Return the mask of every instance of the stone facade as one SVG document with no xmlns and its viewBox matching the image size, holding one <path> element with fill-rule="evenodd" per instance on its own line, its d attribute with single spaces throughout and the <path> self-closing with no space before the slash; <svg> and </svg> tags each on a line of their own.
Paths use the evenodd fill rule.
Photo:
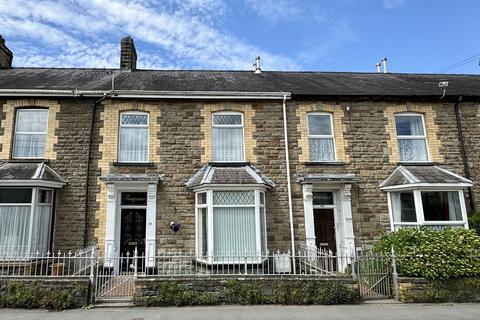
<svg viewBox="0 0 480 320">
<path fill-rule="evenodd" d="M 58 191 L 55 212 L 53 245 L 55 249 L 74 249 L 89 243 L 98 243 L 102 249 L 105 235 L 106 185 L 99 178 L 109 173 L 163 174 L 164 179 L 158 186 L 156 201 L 156 233 L 157 249 L 195 249 L 195 194 L 184 186 L 186 181 L 207 162 L 211 161 L 211 113 L 217 111 L 235 111 L 244 113 L 245 158 L 260 169 L 263 174 L 275 182 L 276 187 L 266 194 L 267 229 L 268 249 L 290 249 L 290 234 L 285 159 L 282 101 L 253 100 L 244 102 L 232 101 L 211 102 L 198 100 L 129 100 L 107 99 L 97 106 L 92 133 L 90 169 L 87 173 L 87 157 L 94 100 L 70 99 L 9 99 L 0 101 L 2 116 L 0 135 L 0 161 L 9 161 L 14 122 L 15 108 L 28 106 L 50 108 L 46 159 L 54 170 L 69 183 Z M 295 241 L 305 241 L 305 223 L 302 187 L 296 180 L 301 174 L 314 173 L 354 174 L 362 179 L 360 183 L 354 184 L 351 190 L 352 215 L 356 246 L 367 248 L 390 227 L 387 199 L 386 194 L 379 189 L 379 184 L 397 167 L 398 155 L 392 118 L 395 112 L 420 112 L 425 115 L 428 144 L 431 160 L 459 175 L 464 175 L 453 102 L 378 101 L 330 100 L 308 101 L 292 100 L 287 102 L 287 111 Z M 146 111 L 150 114 L 149 141 L 149 163 L 125 166 L 117 163 L 119 113 L 127 111 Z M 306 114 L 312 111 L 332 112 L 338 163 L 321 164 L 308 162 L 308 142 L 306 128 Z M 466 102 L 460 105 L 467 151 L 472 179 L 480 182 L 480 170 L 477 164 L 480 159 L 480 105 Z M 181 223 L 182 229 L 176 233 L 170 229 L 170 221 Z M 480 187 L 474 186 L 474 194 L 479 198 Z"/>
</svg>

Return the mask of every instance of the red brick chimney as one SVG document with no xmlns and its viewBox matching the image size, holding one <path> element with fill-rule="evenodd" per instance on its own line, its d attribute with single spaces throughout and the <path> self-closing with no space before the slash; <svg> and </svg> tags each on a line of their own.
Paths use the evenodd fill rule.
<svg viewBox="0 0 480 320">
<path fill-rule="evenodd" d="M 129 36 L 126 37 L 121 39 L 120 65 L 120 70 L 125 71 L 134 71 L 136 68 L 137 55 L 134 43 L 134 40 Z"/>
<path fill-rule="evenodd" d="M 0 69 L 7 69 L 12 67 L 13 53 L 6 47 L 5 43 L 5 39 L 0 35 Z"/>
</svg>

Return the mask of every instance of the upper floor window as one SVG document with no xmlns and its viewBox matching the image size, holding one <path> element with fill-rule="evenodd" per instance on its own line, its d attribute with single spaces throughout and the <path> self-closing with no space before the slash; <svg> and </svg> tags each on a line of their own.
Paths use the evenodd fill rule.
<svg viewBox="0 0 480 320">
<path fill-rule="evenodd" d="M 400 161 L 404 162 L 427 161 L 429 160 L 423 115 L 417 114 L 397 114 L 395 117 L 398 145 L 400 157 Z"/>
<path fill-rule="evenodd" d="M 212 155 L 213 161 L 222 162 L 240 162 L 244 161 L 243 114 L 231 112 L 212 113 Z"/>
<path fill-rule="evenodd" d="M 120 137 L 118 162 L 148 162 L 148 143 L 149 117 L 148 113 L 140 112 L 126 112 L 121 114 L 120 119 Z"/>
<path fill-rule="evenodd" d="M 48 123 L 48 109 L 18 109 L 16 115 L 16 120 L 13 152 L 12 154 L 14 158 L 43 158 L 45 154 L 46 139 Z"/>
<path fill-rule="evenodd" d="M 335 147 L 333 129 L 333 123 L 332 114 L 326 113 L 310 113 L 308 116 L 308 130 L 309 152 L 310 161 L 317 162 L 333 162 L 336 160 L 335 153 Z"/>
</svg>

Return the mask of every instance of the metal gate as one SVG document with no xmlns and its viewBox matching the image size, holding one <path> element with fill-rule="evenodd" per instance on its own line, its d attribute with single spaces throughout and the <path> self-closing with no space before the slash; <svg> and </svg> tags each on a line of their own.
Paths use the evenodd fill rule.
<svg viewBox="0 0 480 320">
<path fill-rule="evenodd" d="M 365 299 L 388 299 L 393 297 L 392 260 L 390 256 L 378 256 L 367 255 L 357 258 L 357 273 L 359 285 L 359 289 L 361 296 Z"/>
<path fill-rule="evenodd" d="M 132 301 L 135 288 L 135 280 L 137 276 L 137 259 L 136 254 L 132 257 L 127 254 L 126 256 L 117 256 L 106 258 L 99 258 L 96 269 L 95 286 L 95 302 Z"/>
</svg>

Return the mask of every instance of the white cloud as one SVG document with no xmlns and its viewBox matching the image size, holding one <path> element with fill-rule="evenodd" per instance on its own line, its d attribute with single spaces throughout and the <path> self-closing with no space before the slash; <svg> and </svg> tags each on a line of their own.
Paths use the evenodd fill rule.
<svg viewBox="0 0 480 320">
<path fill-rule="evenodd" d="M 217 26 L 216 21 L 225 9 L 224 3 L 219 0 L 173 0 L 157 1 L 153 0 L 139 1 L 111 0 L 47 1 L 7 0 L 0 4 L 0 30 L 8 30 L 4 35 L 15 54 L 14 65 L 26 66 L 118 67 L 119 38 L 129 33 L 137 42 L 138 64 L 139 68 L 202 68 L 225 69 L 250 69 L 253 58 L 257 53 L 264 58 L 266 69 L 292 69 L 298 67 L 291 59 L 271 53 L 239 39 Z M 145 47 L 147 52 L 143 52 L 139 47 Z"/>
<path fill-rule="evenodd" d="M 382 4 L 384 8 L 391 10 L 396 9 L 405 5 L 406 1 L 404 0 L 383 0 L 383 2 Z"/>
<path fill-rule="evenodd" d="M 269 23 L 274 24 L 286 20 L 293 21 L 301 17 L 303 11 L 298 5 L 298 4 L 291 0 L 246 0 L 247 5 L 250 6 L 251 10 L 257 15 Z"/>
</svg>

